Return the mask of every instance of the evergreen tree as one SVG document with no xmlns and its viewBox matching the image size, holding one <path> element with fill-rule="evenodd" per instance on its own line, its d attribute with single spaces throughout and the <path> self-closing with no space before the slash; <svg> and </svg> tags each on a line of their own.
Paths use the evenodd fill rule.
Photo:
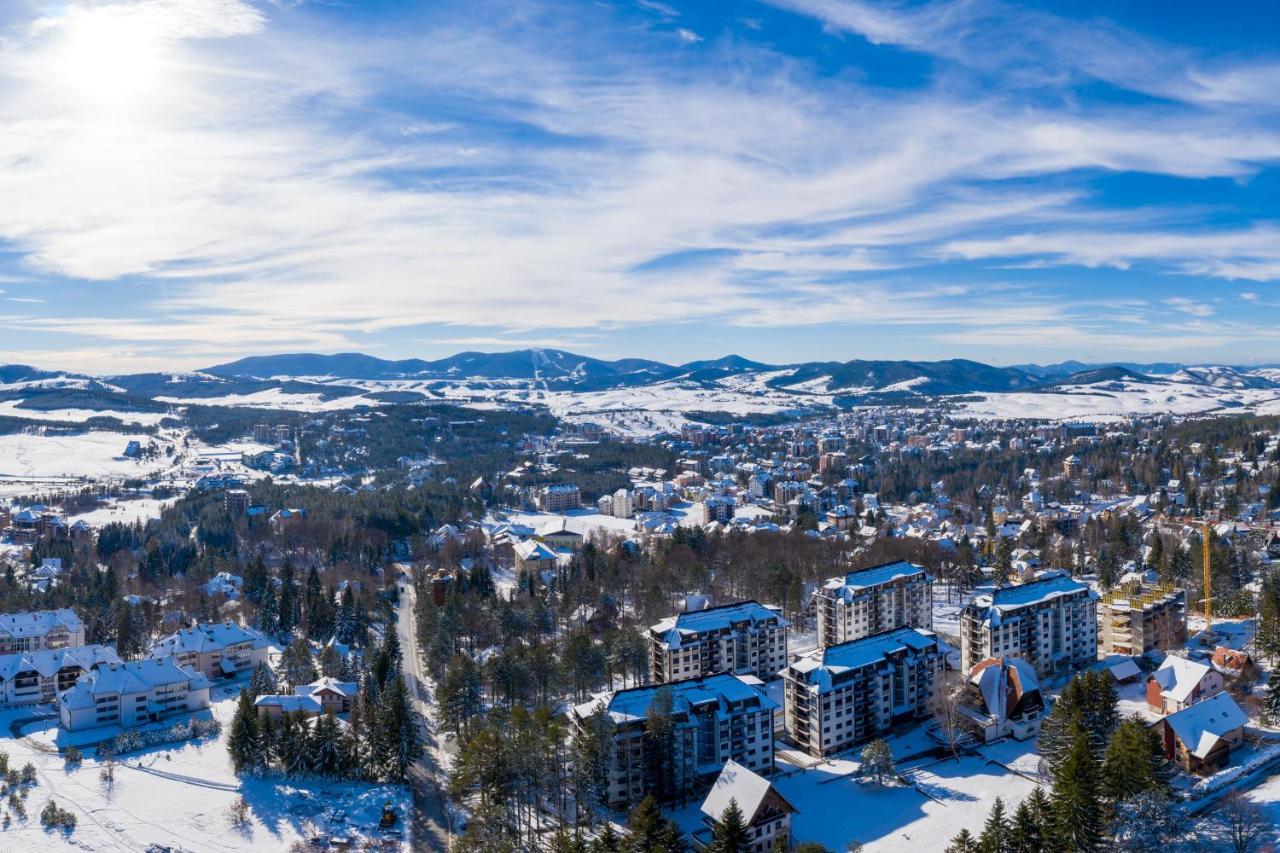
<svg viewBox="0 0 1280 853">
<path fill-rule="evenodd" d="M 732 798 L 712 828 L 712 840 L 709 850 L 713 853 L 745 853 L 749 844 L 749 835 L 743 814 L 736 800 Z"/>
<path fill-rule="evenodd" d="M 346 775 L 345 757 L 342 739 L 342 733 L 332 712 L 328 712 L 315 720 L 313 732 L 309 745 L 309 769 L 314 773 L 323 777 L 332 778 Z"/>
<path fill-rule="evenodd" d="M 877 784 L 882 785 L 895 775 L 895 767 L 891 749 L 885 740 L 877 738 L 866 745 L 860 752 L 858 773 L 861 778 L 869 778 Z"/>
<path fill-rule="evenodd" d="M 948 846 L 945 850 L 945 853 L 978 853 L 979 850 L 978 843 L 967 829 L 962 828 L 958 834 L 953 838 Z"/>
<path fill-rule="evenodd" d="M 282 677 L 287 687 L 291 691 L 300 685 L 308 684 L 318 679 L 318 673 L 309 643 L 305 638 L 299 637 L 289 644 L 281 656 Z"/>
<path fill-rule="evenodd" d="M 1010 826 L 1002 799 L 998 796 L 994 802 L 981 834 L 978 839 L 978 847 L 979 853 L 1005 853 L 1009 850 Z"/>
<path fill-rule="evenodd" d="M 261 595 L 261 601 L 258 619 L 258 627 L 263 633 L 274 636 L 280 634 L 279 606 L 273 583 L 268 581 Z"/>
<path fill-rule="evenodd" d="M 1015 811 L 1009 831 L 1008 853 L 1038 853 L 1045 849 L 1045 839 L 1041 825 L 1028 801 L 1024 800 Z"/>
<path fill-rule="evenodd" d="M 684 846 L 682 835 L 674 823 L 663 817 L 657 801 L 651 796 L 646 796 L 631 813 L 628 822 L 630 834 L 623 848 L 628 853 L 682 853 Z"/>
<path fill-rule="evenodd" d="M 276 695 L 278 688 L 276 676 L 264 660 L 255 670 L 251 678 L 248 688 L 249 695 L 254 699 L 264 695 Z"/>
<path fill-rule="evenodd" d="M 1266 682 L 1266 694 L 1263 702 L 1262 715 L 1264 725 L 1275 726 L 1280 725 L 1280 667 L 1273 667 Z"/>
<path fill-rule="evenodd" d="M 257 712 L 249 692 L 245 690 L 241 690 L 228 735 L 228 751 L 236 773 L 257 771 L 261 767 L 262 746 L 257 723 Z"/>
<path fill-rule="evenodd" d="M 439 713 L 441 730 L 465 737 L 470 728 L 469 721 L 483 711 L 483 701 L 480 671 L 472 659 L 459 653 L 451 660 L 443 678 L 439 683 L 436 696 Z"/>
<path fill-rule="evenodd" d="M 623 849 L 623 840 L 619 838 L 611 823 L 606 823 L 604 828 L 593 841 L 590 849 L 592 853 L 620 853 Z"/>
<path fill-rule="evenodd" d="M 1072 749 L 1058 770 L 1050 802 L 1053 818 L 1052 849 L 1070 853 L 1096 850 L 1102 837 L 1103 823 L 1097 764 L 1093 754 L 1088 734 L 1077 726 L 1074 732 Z"/>
<path fill-rule="evenodd" d="M 1102 768 L 1102 793 L 1113 802 L 1128 800 L 1145 791 L 1164 792 L 1168 786 L 1165 757 L 1159 735 L 1149 728 L 1143 719 L 1137 715 L 1123 721 L 1113 733 L 1107 748 Z"/>
<path fill-rule="evenodd" d="M 301 606 L 295 583 L 295 572 L 291 563 L 286 562 L 281 569 L 278 608 L 278 630 L 283 635 L 289 635 L 298 624 Z"/>
</svg>

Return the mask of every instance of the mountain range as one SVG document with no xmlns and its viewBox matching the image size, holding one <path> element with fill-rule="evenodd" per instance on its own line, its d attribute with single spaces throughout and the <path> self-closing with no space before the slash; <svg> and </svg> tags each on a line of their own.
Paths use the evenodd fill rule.
<svg viewBox="0 0 1280 853">
<path fill-rule="evenodd" d="M 16 365 L 0 366 L 0 407 L 17 416 L 24 410 L 97 412 L 167 412 L 180 405 L 209 404 L 307 410 L 365 404 L 428 401 L 510 406 L 544 406 L 564 416 L 598 417 L 651 430 L 703 412 L 770 413 L 827 411 L 865 405 L 944 405 L 953 411 L 978 417 L 1090 418 L 1171 412 L 1280 411 L 1280 368 L 1215 365 L 1062 362 L 997 366 L 961 359 L 932 361 L 862 360 L 767 364 L 735 355 L 676 364 L 644 359 L 602 359 L 555 349 L 527 349 L 492 353 L 470 351 L 435 360 L 415 359 L 388 360 L 360 353 L 297 353 L 248 357 L 194 371 L 95 376 Z"/>
</svg>

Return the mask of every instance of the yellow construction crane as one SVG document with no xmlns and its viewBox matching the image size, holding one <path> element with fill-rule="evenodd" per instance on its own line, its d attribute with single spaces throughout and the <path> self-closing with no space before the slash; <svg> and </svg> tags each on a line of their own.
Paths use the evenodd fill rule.
<svg viewBox="0 0 1280 853">
<path fill-rule="evenodd" d="M 1213 615 L 1212 602 L 1211 577 L 1212 573 L 1211 560 L 1211 547 L 1210 540 L 1212 529 L 1210 522 L 1206 520 L 1202 524 L 1201 532 L 1202 536 L 1203 601 L 1206 626 L 1205 632 L 1208 637 L 1213 637 L 1212 620 Z"/>
</svg>

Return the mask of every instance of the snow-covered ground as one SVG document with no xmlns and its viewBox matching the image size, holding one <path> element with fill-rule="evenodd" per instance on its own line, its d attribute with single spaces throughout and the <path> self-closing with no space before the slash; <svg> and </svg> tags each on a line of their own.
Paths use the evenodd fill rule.
<svg viewBox="0 0 1280 853">
<path fill-rule="evenodd" d="M 154 397 L 155 401 L 174 404 L 263 408 L 296 411 L 317 412 L 349 409 L 357 405 L 377 406 L 382 405 L 378 401 L 359 395 L 352 395 L 326 400 L 319 394 L 289 393 L 278 387 L 247 394 L 236 394 L 217 397 L 201 397 L 185 398 L 165 396 Z"/>
<path fill-rule="evenodd" d="M 103 506 L 85 513 L 69 516 L 69 523 L 82 520 L 96 528 L 114 522 L 130 524 L 146 521 L 153 518 L 159 518 L 164 509 L 175 502 L 176 498 L 163 499 L 145 498 L 119 500 L 110 500 Z"/>
<path fill-rule="evenodd" d="M 146 426 L 158 425 L 163 418 L 174 416 L 169 413 L 110 410 L 95 410 L 76 408 L 62 408 L 46 410 L 24 408 L 20 407 L 21 400 L 0 400 L 0 416 L 8 416 L 30 420 L 82 423 L 92 418 L 99 417 L 115 418 L 125 424 Z"/>
<path fill-rule="evenodd" d="M 1019 392 L 986 394 L 959 402 L 955 410 L 957 414 L 976 418 L 1114 421 L 1136 416 L 1163 414 L 1193 414 L 1220 411 L 1268 413 L 1280 412 L 1280 390 L 1264 388 L 1244 388 L 1187 381 L 1174 381 L 1172 376 L 1168 382 L 1121 381 L 1081 386 L 1068 386 L 1054 392 Z"/>
<path fill-rule="evenodd" d="M 1032 742 L 1007 741 L 982 748 L 977 755 L 942 760 L 922 759 L 902 762 L 902 757 L 919 752 L 928 745 L 919 726 L 907 734 L 890 740 L 901 771 L 911 785 L 896 784 L 882 787 L 859 781 L 853 775 L 859 765 L 855 757 L 823 762 L 803 770 L 781 761 L 774 785 L 800 811 L 792 817 L 792 833 L 796 842 L 818 842 L 833 850 L 846 850 L 851 842 L 862 843 L 864 851 L 941 851 L 962 827 L 978 834 L 996 796 L 1002 797 L 1010 814 L 1037 783 L 1007 767 L 1033 775 L 1037 761 Z M 698 802 L 672 815 L 685 831 L 701 826 Z"/>
<path fill-rule="evenodd" d="M 170 430 L 155 437 L 139 434 L 94 431 L 75 435 L 38 435 L 24 433 L 0 436 L 0 496 L 10 496 L 72 487 L 90 480 L 102 481 L 155 476 L 171 468 L 173 464 L 164 453 L 151 460 L 129 459 L 122 454 L 129 440 L 138 440 L 141 444 L 156 443 L 162 447 L 173 442 L 174 436 Z"/>
<path fill-rule="evenodd" d="M 287 850 L 295 843 L 323 831 L 339 832 L 345 827 L 374 827 L 384 802 L 393 801 L 402 817 L 409 813 L 408 790 L 398 786 L 237 778 L 232 771 L 225 742 L 234 707 L 233 688 L 219 687 L 212 712 L 224 725 L 219 739 L 156 747 L 128 755 L 116 770 L 114 787 L 108 793 L 99 777 L 101 766 L 90 751 L 80 767 L 67 771 L 60 756 L 39 750 L 30 740 L 9 737 L 9 723 L 30 712 L 8 712 L 0 717 L 0 751 L 8 753 L 10 766 L 36 765 L 40 782 L 26 800 L 27 820 L 0 832 L 0 848 L 9 851 L 78 849 L 94 851 L 134 851 L 155 843 L 196 852 Z M 78 826 L 69 836 L 44 832 L 39 822 L 39 811 L 50 797 L 77 816 Z M 243 795 L 248 802 L 251 824 L 244 832 L 233 827 L 228 817 L 229 806 Z M 345 810 L 347 823 L 326 826 L 326 809 Z"/>
</svg>

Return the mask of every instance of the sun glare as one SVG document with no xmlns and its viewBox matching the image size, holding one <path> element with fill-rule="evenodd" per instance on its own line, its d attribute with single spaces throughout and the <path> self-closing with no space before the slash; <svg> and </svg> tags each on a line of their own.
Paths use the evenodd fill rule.
<svg viewBox="0 0 1280 853">
<path fill-rule="evenodd" d="M 90 14 L 79 15 L 68 21 L 63 40 L 59 46 L 57 66 L 62 83 L 73 96 L 84 100 L 93 106 L 121 108 L 137 105 L 160 84 L 163 70 L 163 40 L 152 24 L 143 15 L 107 14 Z"/>
</svg>

